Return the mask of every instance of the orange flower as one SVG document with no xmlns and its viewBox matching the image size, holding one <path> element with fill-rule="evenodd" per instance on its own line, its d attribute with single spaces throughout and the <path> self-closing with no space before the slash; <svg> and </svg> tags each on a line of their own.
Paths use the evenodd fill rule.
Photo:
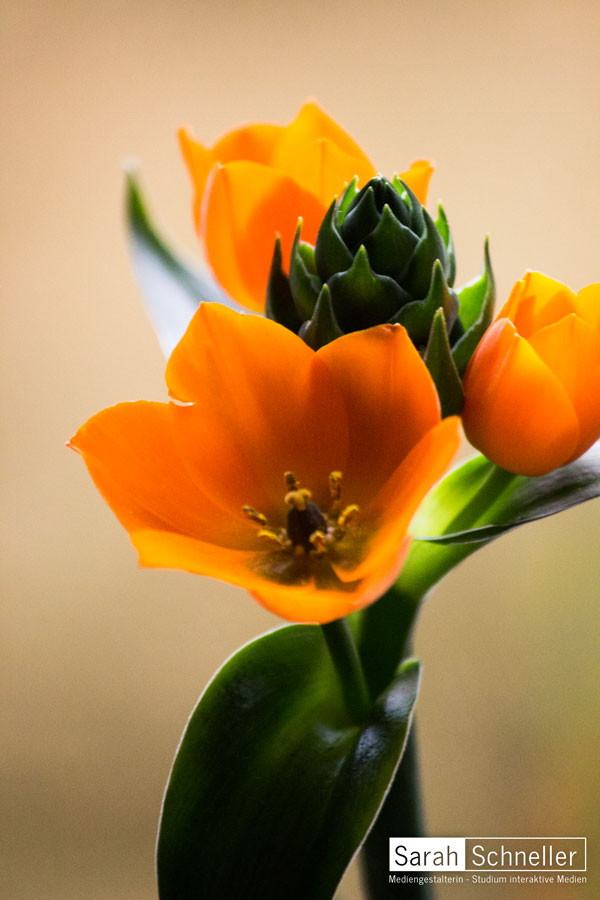
<svg viewBox="0 0 600 900">
<path fill-rule="evenodd" d="M 463 419 L 466 434 L 472 444 L 500 466 L 518 474 L 541 475 L 574 460 L 590 447 L 600 435 L 600 284 L 589 285 L 576 295 L 567 287 L 539 273 L 530 272 L 515 285 L 507 302 L 480 342 L 465 374 L 465 403 Z"/>
<path fill-rule="evenodd" d="M 436 391 L 425 366 L 401 325 L 384 325 L 343 337 L 315 352 L 286 328 L 262 317 L 240 315 L 218 304 L 202 304 L 168 363 L 166 377 L 173 403 L 124 403 L 100 412 L 81 427 L 69 444 L 81 454 L 100 492 L 128 531 L 143 566 L 174 568 L 219 578 L 248 589 L 262 604 L 281 616 L 294 621 L 325 622 L 341 617 L 377 599 L 396 577 L 408 547 L 407 526 L 418 504 L 448 465 L 458 443 L 456 419 L 441 420 Z"/>
<path fill-rule="evenodd" d="M 321 222 L 333 199 L 356 174 L 363 185 L 376 173 L 372 164 L 354 141 L 314 103 L 306 103 L 293 122 L 286 126 L 252 124 L 228 133 L 210 149 L 199 144 L 183 128 L 179 133 L 181 148 L 195 188 L 194 213 L 197 227 L 216 278 L 231 296 L 251 310 L 264 310 L 266 288 L 276 233 L 281 235 L 283 255 L 287 265 L 299 217 L 303 219 L 303 241 L 314 243 Z M 430 163 L 420 160 L 400 175 L 424 204 L 432 170 Z"/>
</svg>

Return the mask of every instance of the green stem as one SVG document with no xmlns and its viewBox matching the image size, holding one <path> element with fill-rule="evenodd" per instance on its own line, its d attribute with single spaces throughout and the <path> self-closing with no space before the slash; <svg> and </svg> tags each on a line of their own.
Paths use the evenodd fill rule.
<svg viewBox="0 0 600 900">
<path fill-rule="evenodd" d="M 409 651 L 411 636 L 420 607 L 429 590 L 449 571 L 477 548 L 477 544 L 440 545 L 415 541 L 399 578 L 379 601 L 360 614 L 356 626 L 359 650 L 368 689 L 373 700 L 391 683 L 401 662 Z M 422 836 L 423 830 L 420 808 L 420 796 L 415 733 L 409 736 L 406 749 L 390 789 L 361 854 L 364 886 L 368 900 L 380 900 L 393 896 L 407 900 L 432 900 L 430 885 L 407 884 L 401 886 L 388 884 L 388 837 Z M 515 476 L 495 465 L 458 512 L 446 525 L 443 533 L 448 534 L 476 526 L 495 499 L 503 493 Z"/>
<path fill-rule="evenodd" d="M 415 540 L 398 580 L 377 602 L 361 613 L 357 629 L 359 650 L 371 696 L 375 699 L 391 682 L 406 652 L 421 604 L 432 587 L 440 581 L 446 573 L 482 545 L 475 543 L 444 545 Z M 517 476 L 494 465 L 476 490 L 443 529 L 445 535 L 476 526 L 491 505 Z"/>
<path fill-rule="evenodd" d="M 494 464 L 487 476 L 483 481 L 476 492 L 449 522 L 444 529 L 444 534 L 452 534 L 468 528 L 476 527 L 483 514 L 487 512 L 492 502 L 500 496 L 511 482 L 515 480 L 518 476 Z"/>
<path fill-rule="evenodd" d="M 415 730 L 413 726 L 398 770 L 384 804 L 366 841 L 360 858 L 363 886 L 369 900 L 386 900 L 390 898 L 405 900 L 432 900 L 433 894 L 430 884 L 408 883 L 403 885 L 389 884 L 388 869 L 389 837 L 418 837 L 424 834 L 420 797 L 417 744 Z"/>
<path fill-rule="evenodd" d="M 339 677 L 342 692 L 347 709 L 353 721 L 357 723 L 363 722 L 367 716 L 372 706 L 370 697 L 365 678 L 364 672 L 353 635 L 345 617 L 321 626 L 330 654 Z"/>
</svg>

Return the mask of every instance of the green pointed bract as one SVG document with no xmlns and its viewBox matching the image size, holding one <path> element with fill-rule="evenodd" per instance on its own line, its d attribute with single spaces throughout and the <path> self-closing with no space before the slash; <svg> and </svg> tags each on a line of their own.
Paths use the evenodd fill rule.
<svg viewBox="0 0 600 900">
<path fill-rule="evenodd" d="M 293 299 L 300 321 L 304 321 L 312 316 L 321 287 L 321 282 L 316 271 L 315 252 L 311 246 L 300 241 L 301 223 L 299 223 L 295 237 L 290 258 L 289 283 Z"/>
<path fill-rule="evenodd" d="M 444 309 L 439 308 L 434 315 L 424 356 L 424 360 L 437 389 L 441 407 L 442 417 L 461 414 L 464 403 L 464 395 L 461 379 L 453 359 L 448 336 Z"/>
<path fill-rule="evenodd" d="M 324 283 L 333 275 L 350 267 L 352 263 L 352 255 L 344 243 L 337 230 L 334 220 L 336 201 L 334 200 L 321 224 L 317 237 L 315 247 L 315 258 L 317 270 L 321 279 Z"/>
<path fill-rule="evenodd" d="M 459 306 L 459 319 L 463 332 L 461 336 L 457 338 L 453 346 L 453 357 L 458 370 L 462 377 L 477 345 L 492 321 L 495 298 L 495 285 L 489 252 L 489 243 L 487 237 L 484 246 L 484 270 L 481 276 L 466 285 L 458 292 Z"/>
<path fill-rule="evenodd" d="M 409 212 L 408 218 L 406 222 L 416 233 L 421 233 L 424 227 L 423 212 L 423 208 L 416 196 L 405 182 L 404 183 L 396 174 L 393 179 L 393 184 L 397 192 L 402 199 Z"/>
<path fill-rule="evenodd" d="M 300 336 L 312 349 L 317 350 L 321 347 L 342 336 L 342 332 L 337 321 L 333 310 L 328 286 L 324 285 L 319 295 L 312 318 L 303 324 L 299 332 Z"/>
<path fill-rule="evenodd" d="M 290 330 L 297 334 L 303 320 L 298 314 L 290 286 L 289 280 L 282 267 L 282 261 L 281 238 L 277 236 L 275 244 L 267 288 L 267 293 L 265 313 L 267 317 L 283 325 Z"/>
<path fill-rule="evenodd" d="M 345 188 L 336 207 L 335 220 L 339 230 L 344 219 L 349 207 L 353 201 L 358 191 L 357 183 L 358 179 L 356 175 L 348 184 Z"/>
<path fill-rule="evenodd" d="M 485 270 L 482 276 L 464 287 L 458 294 L 453 289 L 456 270 L 455 249 L 447 217 L 441 204 L 436 222 L 421 204 L 411 188 L 396 175 L 390 180 L 378 174 L 359 190 L 356 177 L 346 185 L 339 199 L 332 202 L 320 226 L 314 248 L 301 240 L 298 228 L 291 253 L 288 281 L 279 270 L 276 279 L 273 273 L 267 313 L 292 328 L 300 320 L 299 332 L 311 346 L 319 346 L 342 334 L 388 322 L 402 324 L 421 353 L 434 341 L 430 352 L 438 357 L 440 319 L 434 319 L 438 310 L 442 309 L 447 343 L 452 353 L 456 372 L 461 376 L 475 347 L 491 320 L 494 295 L 493 278 L 486 244 Z M 286 287 L 290 290 L 296 313 L 291 313 Z M 459 404 L 443 400 L 453 408 Z"/>
<path fill-rule="evenodd" d="M 417 246 L 409 262 L 408 268 L 401 277 L 401 283 L 414 297 L 423 297 L 427 294 L 431 281 L 433 266 L 436 260 L 440 260 L 445 272 L 446 268 L 446 252 L 444 242 L 433 221 L 427 212 L 423 208 L 424 229 Z"/>
<path fill-rule="evenodd" d="M 334 275 L 328 282 L 332 305 L 337 320 L 344 332 L 363 329 L 388 321 L 407 297 L 394 280 L 386 276 L 374 274 L 369 263 L 369 258 L 365 247 L 361 246 L 354 258 L 352 266 L 348 271 Z"/>
<path fill-rule="evenodd" d="M 364 242 L 373 269 L 379 274 L 395 277 L 397 273 L 397 259 L 410 258 L 418 242 L 418 237 L 395 217 L 390 207 L 386 203 L 376 229 L 367 238 Z"/>
<path fill-rule="evenodd" d="M 353 202 L 340 227 L 340 234 L 347 248 L 353 253 L 363 244 L 365 239 L 376 229 L 380 221 L 380 213 L 377 207 L 373 188 L 369 185 L 365 191 L 361 191 Z"/>
<path fill-rule="evenodd" d="M 431 324 L 438 308 L 442 308 L 445 320 L 447 331 L 450 331 L 456 318 L 458 309 L 458 300 L 455 293 L 451 291 L 447 284 L 441 262 L 435 259 L 432 271 L 430 288 L 425 299 L 406 304 L 391 321 L 402 324 L 407 330 L 413 342 L 420 350 L 426 345 L 429 339 Z"/>
<path fill-rule="evenodd" d="M 397 321 L 400 310 L 407 305 L 419 303 L 419 309 L 408 315 L 419 322 L 415 326 L 416 340 L 426 344 L 433 314 L 439 305 L 444 305 L 450 322 L 448 297 L 441 297 L 435 306 L 429 295 L 434 263 L 439 260 L 447 280 L 454 275 L 453 253 L 448 223 L 442 211 L 440 221 L 441 231 L 422 207 L 412 190 L 395 175 L 393 182 L 380 175 L 373 178 L 358 192 L 356 178 L 347 185 L 339 201 L 330 207 L 320 227 L 316 242 L 314 258 L 319 281 L 298 256 L 299 238 L 295 243 L 290 266 L 290 285 L 299 314 L 308 320 L 312 315 L 311 307 L 320 284 L 326 283 L 330 287 L 332 305 L 338 324 L 345 333 L 389 321 Z"/>
<path fill-rule="evenodd" d="M 435 223 L 437 229 L 441 235 L 446 249 L 447 265 L 446 277 L 449 286 L 452 287 L 456 276 L 456 261 L 454 244 L 445 212 L 441 203 L 438 206 L 438 217 Z"/>
</svg>

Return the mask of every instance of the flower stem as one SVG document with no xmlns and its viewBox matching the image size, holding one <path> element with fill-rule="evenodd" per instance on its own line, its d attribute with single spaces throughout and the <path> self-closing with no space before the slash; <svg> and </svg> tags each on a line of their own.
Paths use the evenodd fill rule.
<svg viewBox="0 0 600 900">
<path fill-rule="evenodd" d="M 362 666 L 373 701 L 392 681 L 399 665 L 409 651 L 411 635 L 419 609 L 427 593 L 446 573 L 475 549 L 474 544 L 433 545 L 422 542 L 414 542 L 399 579 L 376 603 L 360 614 L 358 637 Z M 415 735 L 413 731 L 387 796 L 361 853 L 364 886 L 368 900 L 383 900 L 389 896 L 404 900 L 431 900 L 432 892 L 429 886 L 414 884 L 392 885 L 388 883 L 388 838 L 422 836 L 423 832 L 420 810 L 420 794 Z M 517 476 L 494 465 L 478 488 L 446 525 L 444 533 L 449 534 L 477 526 L 486 512 Z"/>
<path fill-rule="evenodd" d="M 342 618 L 321 626 L 331 657 L 339 677 L 342 692 L 348 712 L 355 723 L 363 722 L 371 709 L 371 702 L 361 662 L 352 632 L 346 619 Z"/>
</svg>

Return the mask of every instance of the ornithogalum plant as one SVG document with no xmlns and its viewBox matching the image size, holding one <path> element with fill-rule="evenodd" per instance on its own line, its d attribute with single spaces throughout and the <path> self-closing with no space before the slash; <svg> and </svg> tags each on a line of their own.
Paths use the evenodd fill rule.
<svg viewBox="0 0 600 900">
<path fill-rule="evenodd" d="M 143 566 L 180 569 L 242 586 L 267 609 L 294 623 L 257 639 L 233 656 L 211 681 L 188 722 L 171 771 L 162 811 L 158 847 L 158 877 L 160 900 L 330 900 L 352 856 L 362 848 L 365 896 L 373 900 L 389 896 L 385 850 L 391 833 L 412 835 L 417 826 L 414 746 L 403 759 L 419 685 L 419 663 L 410 657 L 409 636 L 424 595 L 456 564 L 503 532 L 600 495 L 600 452 L 592 446 L 600 434 L 600 284 L 577 293 L 532 272 L 517 285 L 493 324 L 494 282 L 486 243 L 484 273 L 463 287 L 455 287 L 455 250 L 444 210 L 434 220 L 424 205 L 432 166 L 421 159 L 390 179 L 378 174 L 356 143 L 312 102 L 287 126 L 256 124 L 237 129 L 208 149 L 181 131 L 181 147 L 193 181 L 195 221 L 215 280 L 185 264 L 160 237 L 148 216 L 135 175 L 129 178 L 128 211 L 135 267 L 162 344 L 170 353 L 166 374 L 168 403 L 123 403 L 92 416 L 68 442 L 83 458 L 97 487 L 128 533 Z M 461 413 L 468 439 L 483 452 L 444 477 L 458 446 Z M 393 887 L 395 896 L 426 897 L 429 888 L 412 885 Z"/>
</svg>

